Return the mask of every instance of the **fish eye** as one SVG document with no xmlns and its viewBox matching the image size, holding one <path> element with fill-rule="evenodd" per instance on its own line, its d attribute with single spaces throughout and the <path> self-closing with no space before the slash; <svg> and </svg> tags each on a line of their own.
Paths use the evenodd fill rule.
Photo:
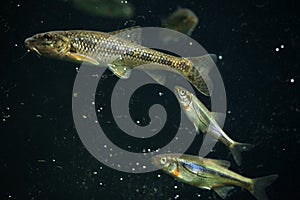
<svg viewBox="0 0 300 200">
<path fill-rule="evenodd" d="M 52 36 L 49 34 L 47 33 L 43 35 L 43 38 L 48 40 L 52 39 Z"/>
<path fill-rule="evenodd" d="M 184 90 L 180 90 L 180 95 L 183 96 L 185 95 L 185 91 Z"/>
<path fill-rule="evenodd" d="M 162 157 L 160 160 L 161 164 L 166 164 L 167 160 L 166 157 Z"/>
</svg>

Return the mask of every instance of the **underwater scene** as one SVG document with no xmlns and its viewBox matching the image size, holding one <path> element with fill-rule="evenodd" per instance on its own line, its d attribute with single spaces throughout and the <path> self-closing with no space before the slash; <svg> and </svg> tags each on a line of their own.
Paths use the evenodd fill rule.
<svg viewBox="0 0 300 200">
<path fill-rule="evenodd" d="M 222 200 L 300 200 L 300 194 L 298 190 L 300 149 L 299 115 L 300 111 L 299 93 L 300 89 L 299 46 L 300 27 L 299 2 L 293 1 L 248 0 L 243 1 L 189 0 L 86 0 L 20 1 L 13 0 L 3 2 L 0 15 L 0 22 L 2 41 L 0 76 L 0 133 L 1 137 L 0 166 L 0 200 L 29 199 L 33 200 L 56 199 L 125 200 Z"/>
</svg>

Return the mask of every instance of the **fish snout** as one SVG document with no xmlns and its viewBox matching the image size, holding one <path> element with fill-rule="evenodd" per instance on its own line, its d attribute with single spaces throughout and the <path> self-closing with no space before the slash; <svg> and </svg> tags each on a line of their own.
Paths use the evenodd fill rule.
<svg viewBox="0 0 300 200">
<path fill-rule="evenodd" d="M 26 47 L 30 49 L 32 45 L 34 39 L 31 37 L 26 39 L 25 39 L 24 43 Z"/>
<path fill-rule="evenodd" d="M 36 39 L 34 37 L 30 37 L 26 39 L 25 39 L 24 43 L 25 47 L 29 49 L 30 51 L 34 51 L 35 52 L 39 55 L 41 55 L 41 54 L 36 47 L 35 42 L 36 44 Z"/>
</svg>

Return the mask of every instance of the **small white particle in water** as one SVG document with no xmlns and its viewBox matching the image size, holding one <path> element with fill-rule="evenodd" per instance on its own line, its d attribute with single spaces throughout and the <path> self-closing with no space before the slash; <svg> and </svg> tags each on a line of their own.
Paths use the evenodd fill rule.
<svg viewBox="0 0 300 200">
<path fill-rule="evenodd" d="M 138 125 L 140 122 L 138 119 L 137 121 L 136 121 Z"/>
<path fill-rule="evenodd" d="M 142 166 L 143 169 L 146 169 L 146 166 Z"/>
<path fill-rule="evenodd" d="M 284 45 L 279 46 L 283 49 L 284 47 Z"/>
<path fill-rule="evenodd" d="M 11 198 L 13 196 L 10 195 L 7 197 Z"/>
<path fill-rule="evenodd" d="M 139 165 L 138 161 L 136 164 L 137 165 Z"/>
<path fill-rule="evenodd" d="M 10 108 L 8 107 L 5 109 L 10 110 Z"/>
<path fill-rule="evenodd" d="M 101 186 L 104 184 L 101 182 L 98 184 Z"/>
<path fill-rule="evenodd" d="M 122 179 L 124 178 L 120 177 L 120 181 L 124 180 Z"/>
<path fill-rule="evenodd" d="M 287 149 L 284 148 L 281 150 L 285 151 Z"/>
<path fill-rule="evenodd" d="M 231 114 L 231 111 L 229 110 L 226 112 L 229 114 Z"/>
<path fill-rule="evenodd" d="M 17 4 L 17 7 L 20 7 L 20 4 Z"/>
<path fill-rule="evenodd" d="M 102 166 L 100 166 L 99 169 L 102 170 Z"/>
<path fill-rule="evenodd" d="M 135 171 L 135 168 L 132 168 L 132 171 Z"/>
<path fill-rule="evenodd" d="M 179 197 L 178 193 L 174 198 L 175 199 L 179 198 Z"/>
<path fill-rule="evenodd" d="M 5 120 L 7 119 L 3 118 L 3 122 L 7 121 Z"/>
<path fill-rule="evenodd" d="M 159 178 L 162 176 L 159 174 L 156 176 Z"/>
<path fill-rule="evenodd" d="M 201 194 L 196 195 L 199 197 L 201 197 Z"/>
<path fill-rule="evenodd" d="M 151 152 L 151 149 L 146 150 L 149 152 Z"/>
<path fill-rule="evenodd" d="M 97 173 L 97 171 L 94 171 L 93 174 L 96 175 Z"/>
<path fill-rule="evenodd" d="M 94 103 L 96 102 L 92 102 L 92 105 L 96 104 Z"/>
<path fill-rule="evenodd" d="M 193 43 L 191 42 L 189 42 L 189 45 L 193 45 Z"/>
<path fill-rule="evenodd" d="M 86 119 L 87 119 L 87 116 L 86 115 L 82 115 L 83 118 Z"/>
<path fill-rule="evenodd" d="M 51 160 L 54 162 L 57 160 L 53 159 Z"/>
<path fill-rule="evenodd" d="M 41 118 L 43 116 L 39 114 L 36 115 L 37 118 Z"/>
<path fill-rule="evenodd" d="M 162 92 L 157 93 L 160 95 L 158 96 L 161 96 L 165 93 Z"/>
<path fill-rule="evenodd" d="M 221 55 L 218 57 L 220 61 L 221 60 L 222 60 L 223 57 Z"/>
<path fill-rule="evenodd" d="M 278 52 L 279 50 L 279 48 L 274 49 Z"/>
<path fill-rule="evenodd" d="M 175 184 L 174 189 L 177 189 L 179 187 L 176 185 Z"/>
<path fill-rule="evenodd" d="M 107 148 L 107 145 L 104 145 L 104 148 Z"/>
<path fill-rule="evenodd" d="M 293 83 L 294 83 L 294 79 L 291 79 L 290 82 Z"/>
<path fill-rule="evenodd" d="M 95 119 L 95 123 L 98 123 L 97 119 L 96 121 Z"/>
<path fill-rule="evenodd" d="M 39 22 L 42 24 L 45 22 L 42 20 Z"/>
<path fill-rule="evenodd" d="M 103 107 L 98 108 L 101 110 L 103 110 Z"/>
<path fill-rule="evenodd" d="M 16 47 L 19 45 L 17 44 L 13 45 Z"/>
</svg>

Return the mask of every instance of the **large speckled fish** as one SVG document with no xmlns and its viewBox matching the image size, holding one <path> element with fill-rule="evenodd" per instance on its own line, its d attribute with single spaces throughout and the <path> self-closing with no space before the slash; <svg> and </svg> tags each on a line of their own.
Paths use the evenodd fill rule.
<svg viewBox="0 0 300 200">
<path fill-rule="evenodd" d="M 252 179 L 240 175 L 228 169 L 231 163 L 227 161 L 210 159 L 190 155 L 172 154 L 162 154 L 153 157 L 152 162 L 155 166 L 161 169 L 166 173 L 174 177 L 183 182 L 194 186 L 203 189 L 214 190 L 221 198 L 225 199 L 229 191 L 235 186 L 241 187 L 249 191 L 255 196 L 257 200 L 267 200 L 268 198 L 264 190 L 268 186 L 279 176 L 277 175 L 271 175 L 259 178 Z"/>
<path fill-rule="evenodd" d="M 204 95 L 209 96 L 209 90 L 212 86 L 207 84 L 209 80 L 205 78 L 208 69 L 214 63 L 210 55 L 205 55 L 200 57 L 186 58 L 178 57 L 166 54 L 140 45 L 139 42 L 140 38 L 139 31 L 134 31 L 125 29 L 109 33 L 81 30 L 59 31 L 55 31 L 37 34 L 25 40 L 25 46 L 39 55 L 59 59 L 63 59 L 71 61 L 87 62 L 95 65 L 104 66 L 108 66 L 111 71 L 120 78 L 128 78 L 130 75 L 130 69 L 143 65 L 146 70 L 158 69 L 174 71 L 182 75 L 200 91 Z M 147 64 L 148 68 L 145 67 Z"/>
</svg>

